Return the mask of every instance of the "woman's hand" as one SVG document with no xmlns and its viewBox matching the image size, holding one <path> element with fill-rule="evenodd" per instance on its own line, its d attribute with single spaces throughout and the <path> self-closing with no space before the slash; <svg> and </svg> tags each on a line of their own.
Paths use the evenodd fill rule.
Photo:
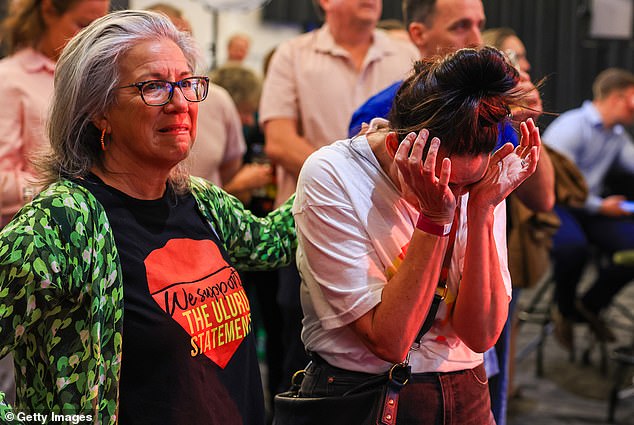
<svg viewBox="0 0 634 425">
<path fill-rule="evenodd" d="M 421 213 L 435 224 L 444 225 L 452 222 L 456 205 L 456 198 L 448 186 L 451 170 L 451 162 L 449 158 L 443 159 L 439 178 L 436 174 L 436 163 L 440 142 L 439 138 L 433 138 L 425 161 L 422 160 L 424 150 L 429 134 L 429 130 L 423 129 L 417 135 L 413 133 L 408 134 L 400 144 L 395 155 L 394 160 L 403 182 L 417 199 L 419 204 Z"/>
<path fill-rule="evenodd" d="M 494 207 L 503 200 L 525 180 L 534 173 L 538 163 L 541 146 L 541 141 L 538 129 L 530 118 L 520 124 L 521 139 L 519 145 L 514 149 L 510 142 L 504 145 L 491 156 L 487 170 L 483 178 L 470 188 L 469 204 L 481 207 Z"/>
</svg>

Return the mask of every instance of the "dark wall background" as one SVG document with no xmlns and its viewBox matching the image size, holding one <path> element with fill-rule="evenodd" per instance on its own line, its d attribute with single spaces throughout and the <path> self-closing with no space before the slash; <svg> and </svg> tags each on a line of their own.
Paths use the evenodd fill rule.
<svg viewBox="0 0 634 425">
<path fill-rule="evenodd" d="M 590 37 L 589 31 L 591 20 L 590 0 L 484 0 L 487 16 L 487 27 L 508 26 L 513 27 L 526 45 L 528 56 L 533 68 L 531 72 L 533 78 L 547 78 L 542 89 L 546 109 L 555 112 L 560 112 L 576 107 L 584 100 L 592 97 L 591 85 L 596 75 L 607 67 L 619 67 L 634 71 L 634 39 L 624 40 L 594 39 Z M 544 117 L 544 123 L 550 122 L 548 117 Z"/>
<path fill-rule="evenodd" d="M 617 66 L 634 71 L 634 39 L 622 40 L 591 39 L 588 32 L 591 19 L 590 0 L 483 0 L 487 19 L 487 28 L 502 26 L 513 27 L 525 44 L 532 67 L 532 76 L 536 81 L 546 77 L 542 90 L 544 106 L 547 111 L 557 113 L 579 106 L 583 100 L 591 98 L 591 87 L 593 79 L 599 72 L 608 67 Z M 273 0 L 265 7 L 264 16 L 266 20 L 302 23 L 307 28 L 313 28 L 317 20 L 312 4 L 312 0 Z M 400 0 L 384 0 L 383 18 L 402 18 Z M 554 118 L 544 115 L 540 122 L 545 125 Z"/>
<path fill-rule="evenodd" d="M 127 0 L 111 0 L 111 10 L 118 10 L 127 9 L 129 5 L 129 1 Z"/>
</svg>

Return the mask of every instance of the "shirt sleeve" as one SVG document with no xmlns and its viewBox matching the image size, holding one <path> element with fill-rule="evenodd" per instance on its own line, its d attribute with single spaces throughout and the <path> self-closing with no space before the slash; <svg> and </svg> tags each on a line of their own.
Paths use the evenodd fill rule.
<svg viewBox="0 0 634 425">
<path fill-rule="evenodd" d="M 105 211 L 101 211 L 100 220 L 96 219 L 95 209 L 87 205 L 92 203 L 79 192 L 71 193 L 69 188 L 57 185 L 52 187 L 26 207 L 0 232 L 0 357 L 11 351 L 28 332 L 43 317 L 43 312 L 50 311 L 61 299 L 78 297 L 81 292 L 93 289 L 97 292 L 105 291 L 120 274 L 114 240 L 103 233 L 99 235 L 93 234 L 95 228 L 107 228 Z M 93 281 L 98 284 L 92 286 Z"/>
<path fill-rule="evenodd" d="M 298 90 L 295 69 L 293 61 L 293 49 L 291 44 L 287 42 L 280 45 L 277 49 L 272 58 L 263 86 L 262 94 L 259 109 L 259 115 L 260 125 L 273 118 L 285 118 L 298 119 Z"/>
<path fill-rule="evenodd" d="M 580 172 L 586 175 L 584 170 L 579 166 L 579 158 L 580 152 L 583 148 L 583 144 L 586 139 L 581 125 L 571 125 L 567 122 L 570 118 L 566 115 L 562 115 L 561 117 L 551 123 L 544 133 L 543 138 L 544 143 L 570 160 L 574 165 L 578 167 Z M 589 193 L 585 202 L 585 209 L 591 212 L 597 212 L 602 204 L 602 198 L 595 194 Z"/>
<path fill-rule="evenodd" d="M 373 242 L 364 226 L 364 220 L 358 216 L 345 190 L 333 176 L 336 172 L 324 161 L 318 161 L 313 156 L 307 160 L 301 173 L 294 210 L 298 236 L 298 265 L 303 281 L 308 287 L 315 311 L 324 329 L 332 329 L 344 326 L 354 321 L 372 309 L 380 302 L 383 289 L 387 282 L 384 268 L 374 248 Z"/>
<path fill-rule="evenodd" d="M 257 217 L 236 198 L 214 185 L 200 178 L 192 177 L 192 189 L 202 214 L 206 217 L 219 237 L 223 242 L 233 264 L 239 270 L 268 270 L 287 265 L 295 258 L 295 251 L 297 244 L 295 225 L 291 211 L 294 195 L 289 198 L 285 203 L 264 217 Z"/>
<path fill-rule="evenodd" d="M 578 163 L 577 156 L 583 142 L 583 136 L 580 126 L 571 126 L 565 121 L 569 118 L 563 114 L 559 119 L 552 122 L 546 130 L 542 138 L 545 144 L 546 144 L 569 159 L 576 164 Z"/>
<path fill-rule="evenodd" d="M 35 207 L 29 207 L 9 223 L 0 234 L 0 356 L 4 356 L 15 348 L 29 333 L 30 328 L 36 325 L 51 305 L 59 299 L 65 276 L 65 271 L 68 264 L 64 255 L 61 240 L 56 226 L 49 225 L 52 221 L 47 212 Z"/>
<path fill-rule="evenodd" d="M 119 378 L 121 335 L 119 331 L 123 318 L 123 292 L 120 279 L 121 273 L 116 247 L 103 208 L 98 208 L 98 202 L 83 189 L 76 190 L 70 182 L 66 185 L 60 183 L 51 186 L 28 205 L 0 232 L 0 357 L 15 350 L 15 363 L 26 369 L 27 381 L 35 374 L 47 374 L 47 380 L 54 379 L 58 386 L 34 389 L 47 392 L 47 400 L 70 400 L 81 387 L 60 385 L 60 383 L 83 382 L 85 404 L 78 407 L 107 419 L 116 402 L 115 382 Z M 68 361 L 66 356 L 76 357 L 79 364 Z M 98 405 L 95 390 L 98 386 L 100 390 Z M 38 354 L 33 358 L 29 353 L 33 348 Z M 0 411 L 7 409 L 3 404 Z"/>
</svg>

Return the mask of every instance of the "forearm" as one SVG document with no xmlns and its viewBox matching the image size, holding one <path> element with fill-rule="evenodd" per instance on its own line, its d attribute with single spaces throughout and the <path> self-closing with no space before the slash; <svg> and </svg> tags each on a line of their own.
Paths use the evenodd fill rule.
<svg viewBox="0 0 634 425">
<path fill-rule="evenodd" d="M 223 189 L 240 200 L 245 205 L 250 198 L 250 192 L 252 188 L 249 182 L 242 179 L 239 172 L 236 176 L 225 184 L 223 184 Z"/>
<path fill-rule="evenodd" d="M 267 140 L 266 149 L 266 153 L 271 159 L 272 163 L 282 166 L 285 170 L 296 178 L 298 177 L 303 164 L 308 157 L 316 150 L 313 146 L 309 144 L 307 140 L 301 137 L 289 137 L 288 139 L 271 144 Z"/>
<path fill-rule="evenodd" d="M 242 158 L 238 157 L 224 162 L 219 166 L 219 171 L 220 177 L 222 184 L 223 189 L 230 193 L 234 192 L 236 188 L 231 188 L 232 182 L 238 174 L 242 166 Z M 237 188 L 239 190 L 241 188 Z"/>
<path fill-rule="evenodd" d="M 447 238 L 435 236 L 419 230 L 415 230 L 403 261 L 394 275 L 383 289 L 381 301 L 375 308 L 351 324 L 353 330 L 373 353 L 386 361 L 395 362 L 402 362 L 417 335 L 426 316 L 438 283 L 442 263 L 447 247 Z"/>
<path fill-rule="evenodd" d="M 465 255 L 463 274 L 451 319 L 453 328 L 464 343 L 475 352 L 483 352 L 495 344 L 506 320 L 508 312 L 508 299 L 501 271 L 501 267 L 493 231 L 494 214 L 492 209 L 484 213 L 474 213 L 468 215 L 468 234 Z"/>
<path fill-rule="evenodd" d="M 271 166 L 268 164 L 258 164 L 252 163 L 243 165 L 228 183 L 223 185 L 224 190 L 232 194 L 242 201 L 245 205 L 251 198 L 251 191 L 264 187 L 272 182 L 273 178 Z"/>
<path fill-rule="evenodd" d="M 234 265 L 240 270 L 266 270 L 287 265 L 293 260 L 297 242 L 295 227 L 291 209 L 294 196 L 290 197 L 284 204 L 264 217 L 257 217 L 250 211 L 236 198 L 218 187 L 198 178 L 192 177 L 192 189 L 203 214 L 209 221 L 220 237 Z"/>
<path fill-rule="evenodd" d="M 46 311 L 50 303 L 57 303 L 63 291 L 58 290 L 67 275 L 66 271 L 68 263 L 67 258 L 62 255 L 61 239 L 51 217 L 38 208 L 31 208 L 13 219 L 0 233 L 0 246 L 8 248 L 0 251 L 0 276 L 4 276 L 0 282 L 0 310 L 6 313 L 0 319 L 0 357 L 8 354 L 41 318 L 41 312 Z"/>
<path fill-rule="evenodd" d="M 265 152 L 272 162 L 281 166 L 288 172 L 297 178 L 303 164 L 308 156 L 313 153 L 316 149 L 307 139 L 299 135 L 297 131 L 297 124 L 295 120 L 285 119 L 277 119 L 266 123 L 264 127 L 265 131 Z"/>
</svg>

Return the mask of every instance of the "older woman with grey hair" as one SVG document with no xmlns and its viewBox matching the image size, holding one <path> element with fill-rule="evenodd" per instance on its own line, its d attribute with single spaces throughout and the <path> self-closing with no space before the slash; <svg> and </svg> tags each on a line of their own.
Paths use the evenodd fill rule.
<svg viewBox="0 0 634 425">
<path fill-rule="evenodd" d="M 41 164 L 49 186 L 17 214 L 0 234 L 0 356 L 14 352 L 17 377 L 17 407 L 20 412 L 63 415 L 63 421 L 83 420 L 103 424 L 234 424 L 264 424 L 263 395 L 251 328 L 249 304 L 236 269 L 268 269 L 290 263 L 296 244 L 289 203 L 264 218 L 256 218 L 234 198 L 204 180 L 188 176 L 183 165 L 196 136 L 197 105 L 207 97 L 208 79 L 195 74 L 197 53 L 190 35 L 179 31 L 164 17 L 153 12 L 118 11 L 94 22 L 69 42 L 58 62 L 49 128 L 52 151 Z M 3 421 L 19 415 L 5 404 L 0 410 Z"/>
</svg>

